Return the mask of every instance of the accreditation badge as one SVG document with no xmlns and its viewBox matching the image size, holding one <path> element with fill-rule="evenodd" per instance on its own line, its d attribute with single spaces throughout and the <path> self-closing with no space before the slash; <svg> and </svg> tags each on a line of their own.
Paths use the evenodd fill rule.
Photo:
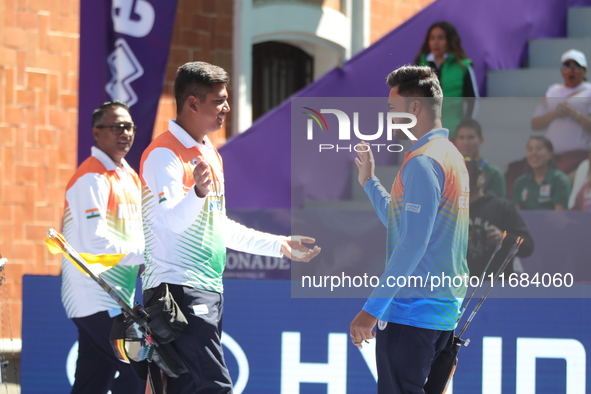
<svg viewBox="0 0 591 394">
<path fill-rule="evenodd" d="M 208 201 L 208 207 L 210 212 L 221 212 L 222 210 L 221 200 L 212 198 Z"/>
<path fill-rule="evenodd" d="M 539 195 L 541 197 L 550 197 L 551 191 L 551 185 L 547 184 L 548 185 L 542 185 L 540 186 Z"/>
</svg>

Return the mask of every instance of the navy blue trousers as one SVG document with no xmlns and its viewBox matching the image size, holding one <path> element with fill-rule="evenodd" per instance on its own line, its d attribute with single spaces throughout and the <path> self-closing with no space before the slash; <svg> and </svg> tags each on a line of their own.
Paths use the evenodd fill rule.
<svg viewBox="0 0 591 394">
<path fill-rule="evenodd" d="M 232 394 L 232 384 L 229 372 L 226 366 L 221 341 L 223 305 L 223 295 L 219 293 L 176 285 L 168 284 L 169 291 L 181 309 L 188 321 L 188 325 L 171 344 L 187 367 L 189 372 L 181 375 L 177 378 L 167 378 L 167 392 L 173 394 Z"/>
<path fill-rule="evenodd" d="M 378 394 L 425 394 L 424 387 L 430 371 L 432 362 L 445 346 L 453 332 L 433 330 L 388 322 L 383 330 L 378 329 L 376 336 L 376 355 L 378 374 Z"/>
<path fill-rule="evenodd" d="M 136 377 L 130 365 L 119 361 L 115 355 L 109 339 L 114 318 L 109 317 L 108 312 L 104 311 L 85 317 L 72 319 L 78 328 L 78 340 L 79 346 L 74 385 L 71 394 L 106 394 L 110 389 L 113 394 L 145 394 L 146 382 Z M 115 380 L 116 372 L 120 373 Z"/>
</svg>

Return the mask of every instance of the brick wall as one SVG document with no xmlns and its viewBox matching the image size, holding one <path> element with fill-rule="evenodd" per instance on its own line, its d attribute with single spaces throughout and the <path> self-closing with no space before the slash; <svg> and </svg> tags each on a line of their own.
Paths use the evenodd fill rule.
<svg viewBox="0 0 591 394">
<path fill-rule="evenodd" d="M 371 18 L 370 39 L 371 43 L 376 41 L 433 2 L 435 0 L 371 0 Z M 429 26 L 425 26 L 425 34 L 428 27 Z M 419 49 L 417 48 L 417 54 Z"/>
<path fill-rule="evenodd" d="M 0 318 L 4 324 L 0 325 L 0 338 L 9 337 L 8 320 L 10 316 L 12 337 L 20 337 L 22 300 L 22 274 L 58 275 L 60 271 L 60 257 L 49 255 L 44 245 L 45 232 L 49 226 L 60 228 L 65 186 L 76 168 L 79 34 L 79 0 L 1 0 L 0 5 L 0 254 L 10 260 L 6 268 L 6 281 L 0 288 Z M 168 119 L 175 117 L 173 85 L 176 68 L 186 62 L 201 60 L 216 64 L 231 72 L 232 65 L 233 0 L 179 0 L 164 90 L 159 106 L 155 128 L 155 135 L 166 130 Z M 372 0 L 372 43 L 432 1 L 391 0 Z M 211 136 L 215 144 L 222 145 L 231 129 L 231 112 L 225 128 Z M 323 4 L 336 8 L 338 2 L 331 0 Z"/>
<path fill-rule="evenodd" d="M 22 301 L 22 274 L 56 275 L 60 273 L 61 258 L 48 254 L 44 244 L 45 233 L 49 227 L 60 228 L 65 187 L 76 168 L 79 35 L 79 0 L 3 0 L 0 4 L 0 254 L 9 259 L 5 274 L 7 280 L 0 288 L 0 318 L 5 324 L 10 318 L 11 328 L 6 324 L 0 325 L 0 338 L 8 338 L 10 329 L 14 338 L 20 338 Z M 219 65 L 227 70 L 232 70 L 232 0 L 207 1 L 179 0 L 176 20 L 164 92 L 160 101 L 156 126 L 156 133 L 166 130 L 167 120 L 174 117 L 173 83 L 176 68 L 188 61 L 203 60 Z M 222 130 L 211 137 L 219 145 L 225 141 L 227 131 Z"/>
<path fill-rule="evenodd" d="M 155 136 L 167 130 L 168 120 L 175 117 L 176 107 L 174 100 L 174 82 L 176 70 L 186 62 L 195 61 L 204 61 L 220 66 L 230 73 L 230 79 L 234 78 L 231 74 L 233 64 L 232 57 L 233 11 L 233 0 L 178 0 L 178 5 L 166 75 L 164 90 L 160 100 L 154 132 Z M 231 132 L 232 112 L 226 118 L 225 127 L 209 136 L 213 143 L 217 146 L 223 144 Z M 229 95 L 233 95 L 230 88 Z"/>
<path fill-rule="evenodd" d="M 22 297 L 22 274 L 57 275 L 60 271 L 60 258 L 48 254 L 44 245 L 45 232 L 51 226 L 59 228 L 63 209 L 64 189 L 76 166 L 79 17 L 79 2 L 75 0 L 1 0 L 0 5 L 0 254 L 9 260 L 6 269 L 6 283 L 1 286 L 1 338 L 9 337 L 8 319 L 10 319 L 13 338 L 20 338 Z"/>
</svg>

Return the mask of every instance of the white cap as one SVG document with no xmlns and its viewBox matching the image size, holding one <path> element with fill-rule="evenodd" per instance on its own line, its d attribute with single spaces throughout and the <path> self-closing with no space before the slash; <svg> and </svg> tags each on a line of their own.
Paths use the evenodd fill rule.
<svg viewBox="0 0 591 394">
<path fill-rule="evenodd" d="M 581 66 L 587 68 L 587 63 L 585 55 L 580 51 L 575 49 L 571 49 L 564 53 L 561 57 L 561 63 L 563 63 L 569 60 L 572 60 L 576 62 Z"/>
</svg>

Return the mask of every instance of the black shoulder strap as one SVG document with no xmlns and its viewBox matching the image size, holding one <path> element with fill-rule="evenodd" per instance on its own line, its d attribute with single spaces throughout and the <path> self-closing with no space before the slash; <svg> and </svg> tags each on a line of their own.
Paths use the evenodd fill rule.
<svg viewBox="0 0 591 394">
<path fill-rule="evenodd" d="M 165 394 L 164 389 L 164 381 L 165 377 L 156 363 L 148 363 L 149 367 L 148 368 L 148 382 L 149 382 L 152 394 Z"/>
</svg>

